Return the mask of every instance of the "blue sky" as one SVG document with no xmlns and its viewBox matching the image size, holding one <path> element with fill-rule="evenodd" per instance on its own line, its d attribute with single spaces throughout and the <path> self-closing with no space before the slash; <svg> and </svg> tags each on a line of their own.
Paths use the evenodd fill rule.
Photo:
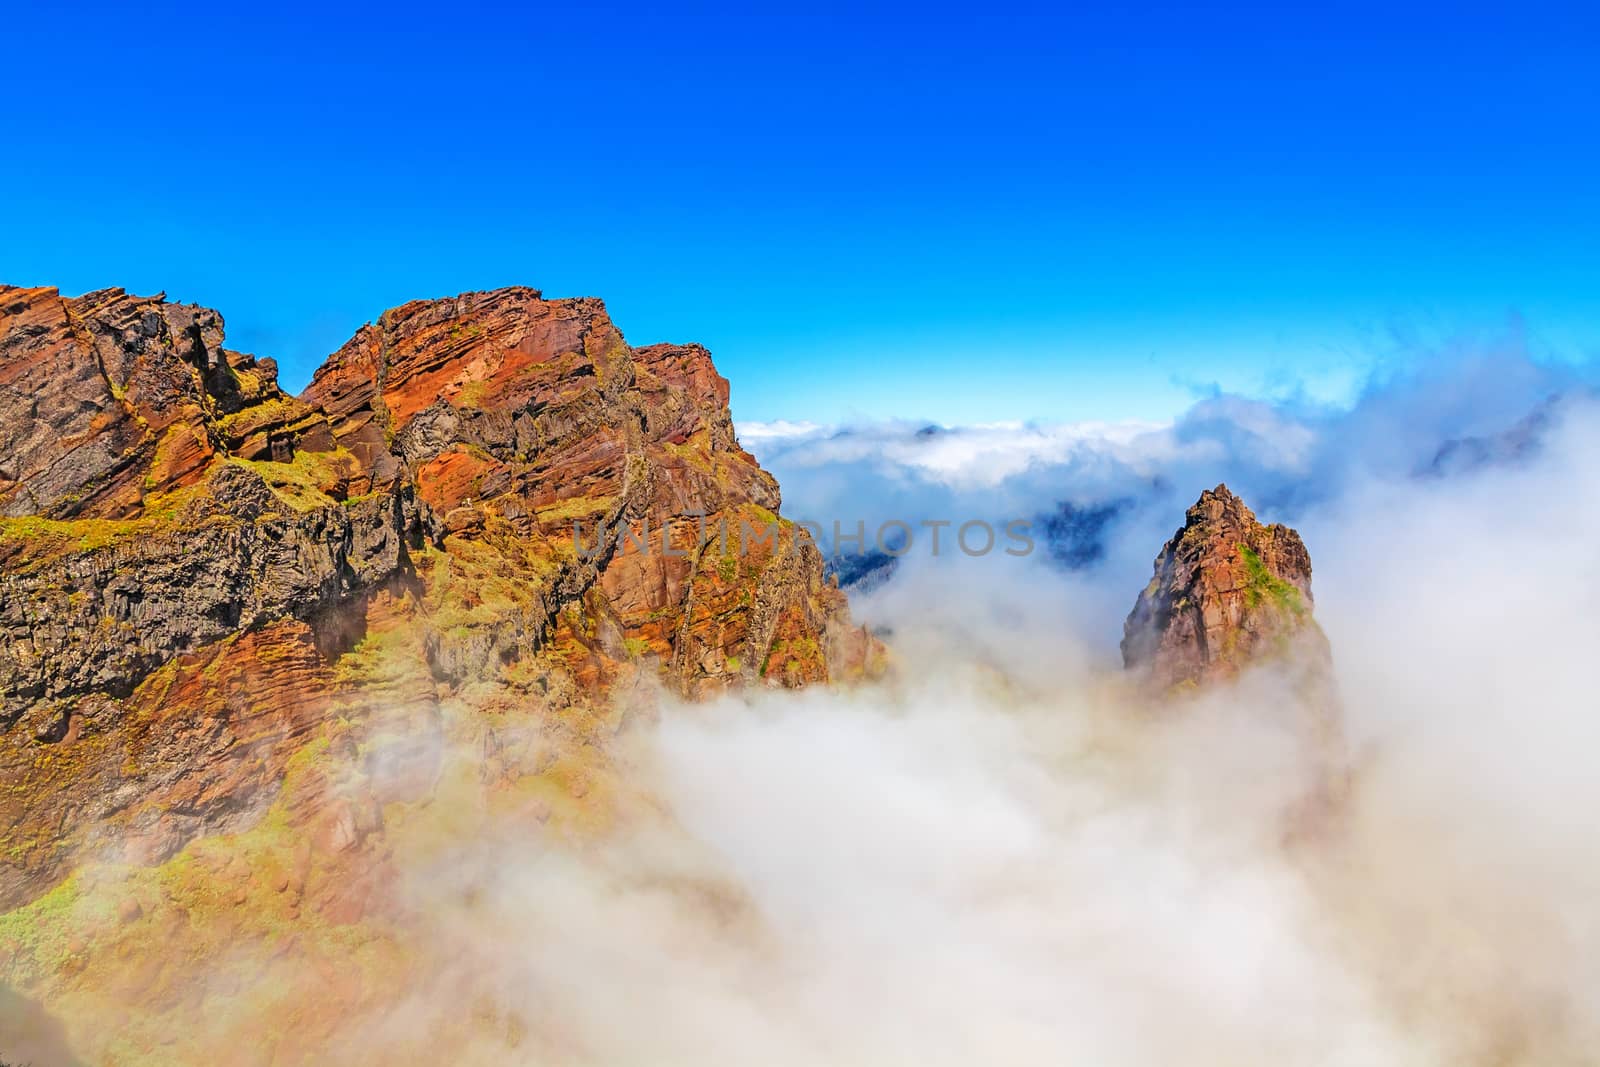
<svg viewBox="0 0 1600 1067">
<path fill-rule="evenodd" d="M 7 165 L 0 167 L 0 281 L 84 290 L 113 284 L 215 306 L 227 316 L 231 345 L 278 358 L 292 388 L 363 322 L 402 300 L 522 282 L 556 295 L 602 295 L 631 342 L 699 340 L 713 349 L 742 419 L 899 416 L 947 421 L 1170 417 L 1206 388 L 1339 395 L 1363 369 L 1421 340 L 1496 334 L 1519 319 L 1537 350 L 1570 358 L 1600 351 L 1600 24 L 1593 5 L 1409 8 L 1322 5 L 1131 7 L 1059 17 L 935 12 L 760 18 L 702 8 L 670 16 L 455 3 L 446 14 L 424 8 L 257 5 L 235 13 L 151 6 L 8 11 L 1 82 L 8 105 Z"/>
</svg>

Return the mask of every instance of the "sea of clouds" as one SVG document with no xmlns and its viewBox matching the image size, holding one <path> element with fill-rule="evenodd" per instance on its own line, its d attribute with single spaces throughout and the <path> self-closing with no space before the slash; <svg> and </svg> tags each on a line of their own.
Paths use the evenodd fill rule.
<svg viewBox="0 0 1600 1067">
<path fill-rule="evenodd" d="M 1513 349 L 1444 353 L 1375 382 L 1343 411 L 1214 395 L 1168 426 L 744 426 L 741 437 L 782 480 L 786 514 L 829 520 L 1017 515 L 1119 502 L 1094 559 L 908 554 L 889 581 L 852 599 L 856 615 L 889 636 L 897 669 L 888 681 L 856 687 L 746 693 L 695 707 L 672 703 L 617 738 L 615 756 L 661 813 L 578 849 L 507 827 L 461 846 L 445 869 L 412 872 L 429 926 L 454 961 L 441 984 L 375 1031 L 373 1048 L 404 1049 L 469 996 L 525 1023 L 518 1053 L 491 1037 L 451 1052 L 459 1063 L 730 1064 L 1456 1065 L 1587 1064 L 1600 1046 L 1600 707 L 1592 665 L 1600 631 L 1600 409 L 1585 365 L 1537 363 Z M 1226 481 L 1267 520 L 1296 524 L 1315 559 L 1316 615 L 1331 641 L 1341 707 L 1336 739 L 1317 733 L 1294 688 L 1267 669 L 1194 697 L 1155 703 L 1120 671 L 1115 641 L 1156 552 L 1201 489 Z"/>
<path fill-rule="evenodd" d="M 696 706 L 667 699 L 613 738 L 607 757 L 633 801 L 610 829 L 576 838 L 522 817 L 489 816 L 432 859 L 402 868 L 403 942 L 427 964 L 405 1002 L 375 1004 L 352 1019 L 337 1062 L 631 1065 L 964 1065 L 1486 1067 L 1591 1063 L 1600 1044 L 1600 717 L 1593 663 L 1600 636 L 1600 417 L 1590 365 L 1535 362 L 1514 347 L 1442 353 L 1377 380 L 1344 410 L 1211 395 L 1168 426 L 743 426 L 742 438 L 782 480 L 787 515 L 831 522 L 1044 516 L 1065 505 L 1112 510 L 1086 533 L 1099 551 L 1062 556 L 908 552 L 888 580 L 852 597 L 854 615 L 888 637 L 895 670 L 872 685 L 748 691 Z M 1331 735 L 1291 683 L 1268 669 L 1182 699 L 1155 699 L 1122 672 L 1116 640 L 1155 555 L 1201 489 L 1226 481 L 1266 520 L 1295 524 L 1314 558 L 1316 616 L 1331 642 L 1340 717 Z M 445 760 L 480 760 L 470 745 Z"/>
</svg>

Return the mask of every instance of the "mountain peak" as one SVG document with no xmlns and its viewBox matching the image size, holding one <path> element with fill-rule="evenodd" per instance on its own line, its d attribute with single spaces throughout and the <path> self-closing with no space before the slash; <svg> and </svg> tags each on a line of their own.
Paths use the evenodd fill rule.
<svg viewBox="0 0 1600 1067">
<path fill-rule="evenodd" d="M 1244 501 L 1222 484 L 1203 492 L 1185 514 L 1185 523 L 1166 544 L 1154 562 L 1154 575 L 1127 618 L 1122 648 L 1126 668 L 1147 670 L 1163 686 L 1195 684 L 1235 675 L 1252 662 L 1280 655 L 1304 643 L 1326 659 L 1326 642 L 1312 617 L 1311 560 L 1298 532 L 1280 524 L 1262 525 Z"/>
<path fill-rule="evenodd" d="M 211 310 L 109 289 L 68 299 L 53 289 L 0 289 L 0 774 L 10 787 L 0 816 L 32 843 L 0 865 L 0 907 L 42 892 L 111 832 L 137 862 L 159 862 L 198 836 L 247 826 L 283 779 L 291 755 L 328 730 L 433 729 L 430 718 L 443 699 L 484 710 L 531 706 L 554 721 L 608 722 L 611 696 L 654 679 L 691 698 L 742 686 L 801 686 L 865 670 L 876 646 L 855 626 L 808 533 L 778 516 L 778 484 L 735 439 L 726 383 L 701 345 L 628 346 L 598 298 L 546 299 L 534 288 L 516 287 L 398 305 L 361 329 L 322 366 L 300 399 L 279 390 L 274 362 L 223 349 L 223 317 Z"/>
</svg>

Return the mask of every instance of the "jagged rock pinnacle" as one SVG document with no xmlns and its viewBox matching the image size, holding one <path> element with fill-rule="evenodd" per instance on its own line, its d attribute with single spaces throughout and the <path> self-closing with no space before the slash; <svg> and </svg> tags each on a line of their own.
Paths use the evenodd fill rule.
<svg viewBox="0 0 1600 1067">
<path fill-rule="evenodd" d="M 1271 657 L 1305 654 L 1327 663 L 1327 643 L 1312 617 L 1311 560 L 1298 532 L 1279 524 L 1265 525 L 1224 484 L 1203 492 L 1186 514 L 1185 523 L 1155 559 L 1153 579 L 1140 595 L 1126 622 L 1121 646 L 1126 668 L 1148 671 L 1156 683 L 1165 686 L 1193 685 L 1236 675 L 1246 665 Z"/>
</svg>

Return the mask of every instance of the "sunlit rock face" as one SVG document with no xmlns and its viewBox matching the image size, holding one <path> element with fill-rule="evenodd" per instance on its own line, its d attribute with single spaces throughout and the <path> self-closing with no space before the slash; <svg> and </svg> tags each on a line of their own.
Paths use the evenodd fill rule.
<svg viewBox="0 0 1600 1067">
<path fill-rule="evenodd" d="M 807 535 L 777 518 L 779 487 L 734 438 L 727 384 L 699 345 L 628 346 L 598 299 L 547 300 L 527 287 L 403 304 L 366 326 L 328 360 L 299 399 L 281 391 L 274 362 L 225 349 L 222 316 L 208 309 L 108 289 L 72 299 L 51 288 L 0 288 L 0 768 L 7 851 L 0 858 L 0 906 L 32 900 L 88 854 L 159 863 L 202 834 L 247 829 L 278 793 L 293 757 L 337 720 L 355 748 L 373 730 L 425 734 L 441 700 L 462 699 L 479 708 L 521 703 L 549 714 L 606 703 L 615 687 L 653 679 L 688 697 L 745 685 L 806 685 L 859 671 L 871 649 Z M 329 816 L 315 801 L 291 812 L 310 825 Z M 777 536 L 738 541 L 741 523 Z M 702 529 L 736 536 L 702 543 Z M 427 768 L 396 778 L 412 788 Z"/>
<path fill-rule="evenodd" d="M 1154 574 L 1126 621 L 1121 646 L 1126 668 L 1146 672 L 1160 687 L 1191 686 L 1235 676 L 1248 665 L 1269 660 L 1292 660 L 1300 663 L 1327 664 L 1328 644 L 1312 617 L 1311 560 L 1298 532 L 1279 524 L 1263 525 L 1246 505 L 1223 485 L 1203 492 L 1186 514 L 1184 525 L 1163 548 L 1154 563 Z"/>
<path fill-rule="evenodd" d="M 330 417 L 335 442 L 353 457 L 361 477 L 374 486 L 408 476 L 455 540 L 506 559 L 525 575 L 534 593 L 526 612 L 514 613 L 465 644 L 441 638 L 438 654 L 449 677 L 471 676 L 547 627 L 562 605 L 593 598 L 582 645 L 613 657 L 649 655 L 660 659 L 674 688 L 693 695 L 717 690 L 731 680 L 800 684 L 829 678 L 830 624 L 843 618 L 844 598 L 822 577 L 822 560 L 809 540 L 787 529 L 775 552 L 741 530 L 769 527 L 781 500 L 775 480 L 738 444 L 728 410 L 729 387 L 700 345 L 629 347 L 598 299 L 545 300 L 533 289 L 513 288 L 400 306 L 363 329 L 319 370 L 302 399 Z M 614 542 L 587 559 L 570 551 L 625 527 L 649 548 L 614 551 Z M 703 531 L 716 535 L 711 545 L 697 544 Z"/>
</svg>

